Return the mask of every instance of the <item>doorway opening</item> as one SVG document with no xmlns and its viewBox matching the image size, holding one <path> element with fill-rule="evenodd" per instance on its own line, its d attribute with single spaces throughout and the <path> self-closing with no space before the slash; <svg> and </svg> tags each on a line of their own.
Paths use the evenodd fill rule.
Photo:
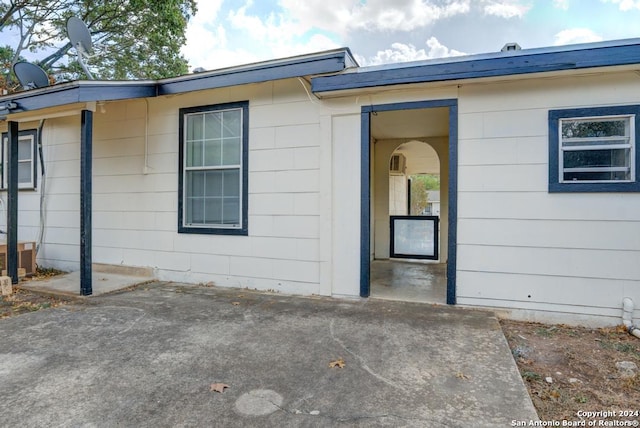
<svg viewBox="0 0 640 428">
<path fill-rule="evenodd" d="M 363 206 L 363 219 L 361 265 L 361 295 L 398 300 L 455 304 L 456 165 L 457 161 L 457 102 L 453 100 L 371 106 L 363 109 L 363 145 Z"/>
</svg>

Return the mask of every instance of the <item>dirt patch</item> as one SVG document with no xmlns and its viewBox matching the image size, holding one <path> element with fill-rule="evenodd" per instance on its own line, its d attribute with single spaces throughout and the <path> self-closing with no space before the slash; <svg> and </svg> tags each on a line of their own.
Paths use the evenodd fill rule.
<svg viewBox="0 0 640 428">
<path fill-rule="evenodd" d="M 13 294 L 6 296 L 0 295 L 0 319 L 29 312 L 33 312 L 42 309 L 59 306 L 72 303 L 73 300 L 60 297 L 48 296 L 35 293 L 21 289 L 17 289 L 14 285 L 13 290 Z M 65 272 L 52 268 L 46 268 L 38 267 L 35 274 L 31 277 L 22 279 L 21 281 L 28 281 L 32 279 L 43 279 L 59 275 Z"/>
<path fill-rule="evenodd" d="M 635 421 L 640 421 L 640 370 L 628 371 L 618 368 L 617 363 L 627 362 L 621 366 L 640 366 L 640 339 L 629 335 L 623 327 L 595 329 L 502 320 L 501 324 L 520 372 L 541 420 L 556 421 L 577 421 L 596 422 L 593 426 L 636 426 Z M 584 412 L 599 412 L 612 411 L 606 418 L 602 413 L 597 416 L 586 416 Z M 631 425 L 607 425 L 606 422 L 629 421 Z M 605 424 L 597 425 L 604 419 Z"/>
<path fill-rule="evenodd" d="M 8 296 L 0 296 L 0 319 L 29 312 L 33 312 L 42 309 L 54 307 L 72 303 L 72 300 L 58 297 L 46 296 L 37 294 L 24 290 L 19 290 L 14 288 L 13 294 Z"/>
</svg>

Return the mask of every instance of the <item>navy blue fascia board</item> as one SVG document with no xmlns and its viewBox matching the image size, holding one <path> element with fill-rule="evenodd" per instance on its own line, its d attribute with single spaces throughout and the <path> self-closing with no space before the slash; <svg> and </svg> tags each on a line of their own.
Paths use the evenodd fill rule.
<svg viewBox="0 0 640 428">
<path fill-rule="evenodd" d="M 30 91 L 8 95 L 0 98 L 0 101 L 12 101 L 16 103 L 18 107 L 11 112 L 23 112 L 83 102 L 100 101 L 108 101 L 139 98 L 152 97 L 156 96 L 156 86 L 155 82 L 146 82 L 138 84 L 125 84 L 119 85 L 111 83 L 103 83 L 99 82 L 86 84 L 82 83 L 69 86 L 63 84 L 60 88 L 53 87 L 42 90 Z"/>
<path fill-rule="evenodd" d="M 361 69 L 356 72 L 352 72 L 329 76 L 320 76 L 312 78 L 312 89 L 313 93 L 372 87 L 417 83 L 422 83 L 515 75 L 621 65 L 640 64 L 640 40 L 636 43 L 613 46 L 595 46 L 588 48 L 559 51 L 545 51 L 535 50 L 527 55 L 526 50 L 516 54 L 504 53 L 493 54 L 489 57 L 471 57 L 466 60 L 458 58 L 447 61 L 420 62 L 414 65 L 401 65 L 369 70 Z"/>
<path fill-rule="evenodd" d="M 235 68 L 209 73 L 203 71 L 202 76 L 197 75 L 190 75 L 184 79 L 159 82 L 158 89 L 158 95 L 166 95 L 254 83 L 319 74 L 341 72 L 347 67 L 358 66 L 347 49 L 343 49 L 324 56 L 313 57 L 306 60 L 294 59 L 284 62 L 258 64 L 244 68 Z"/>
<path fill-rule="evenodd" d="M 627 192 L 640 192 L 640 151 L 638 147 L 638 136 L 640 132 L 640 105 L 621 105 L 617 106 L 610 106 L 554 110 L 550 110 L 548 114 L 549 156 L 549 175 L 548 189 L 549 193 Z M 635 176 L 631 182 L 620 182 L 595 183 L 571 182 L 561 183 L 559 177 L 559 127 L 559 120 L 565 118 L 574 118 L 619 115 L 627 115 L 629 114 L 635 115 L 635 166 Z"/>
</svg>

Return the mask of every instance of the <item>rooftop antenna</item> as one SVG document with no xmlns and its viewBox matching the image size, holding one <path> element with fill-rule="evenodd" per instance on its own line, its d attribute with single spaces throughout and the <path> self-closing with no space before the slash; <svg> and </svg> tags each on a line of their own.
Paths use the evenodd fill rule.
<svg viewBox="0 0 640 428">
<path fill-rule="evenodd" d="M 84 55 L 88 56 L 92 49 L 92 45 L 91 36 L 87 26 L 83 21 L 76 17 L 70 17 L 66 24 L 68 36 L 73 46 L 76 50 L 78 54 L 78 59 L 81 66 L 87 76 L 90 80 L 93 80 L 93 76 L 88 69 L 84 61 Z"/>
<path fill-rule="evenodd" d="M 37 65 L 27 62 L 18 62 L 13 65 L 14 73 L 25 90 L 46 87 L 50 84 L 48 75 L 42 68 Z"/>
</svg>

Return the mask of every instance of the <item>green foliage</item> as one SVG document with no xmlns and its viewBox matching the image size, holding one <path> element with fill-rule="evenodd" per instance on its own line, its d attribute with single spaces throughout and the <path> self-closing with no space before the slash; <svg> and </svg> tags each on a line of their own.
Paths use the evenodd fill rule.
<svg viewBox="0 0 640 428">
<path fill-rule="evenodd" d="M 188 70 L 188 62 L 179 52 L 185 41 L 185 33 L 188 20 L 196 11 L 196 0 L 42 0 L 20 1 L 0 0 L 0 31 L 10 30 L 20 36 L 15 45 L 4 47 L 9 51 L 0 51 L 0 58 L 3 63 L 2 72 L 6 80 L 4 87 L 8 90 L 12 89 L 6 63 L 12 64 L 18 61 L 23 52 L 28 51 L 41 54 L 42 59 L 37 63 L 57 80 L 70 80 L 86 78 L 77 60 L 76 53 L 67 38 L 66 22 L 69 17 L 76 16 L 86 23 L 92 36 L 93 50 L 91 57 L 86 62 L 96 79 L 154 79 L 185 74 Z"/>
<path fill-rule="evenodd" d="M 418 215 L 423 212 L 427 205 L 427 191 L 440 189 L 440 176 L 435 174 L 422 174 L 418 175 L 414 175 L 410 176 L 411 184 L 411 205 L 410 203 L 411 210 L 410 215 Z"/>
</svg>

